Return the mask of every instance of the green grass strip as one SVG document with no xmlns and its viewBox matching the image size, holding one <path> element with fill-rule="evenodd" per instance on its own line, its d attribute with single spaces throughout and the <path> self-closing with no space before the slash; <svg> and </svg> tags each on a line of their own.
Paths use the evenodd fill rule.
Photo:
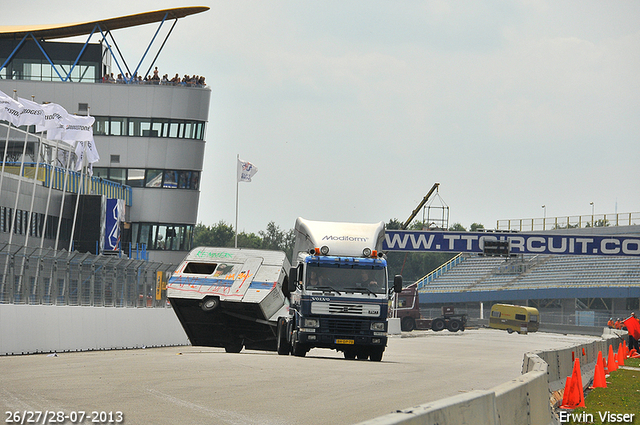
<svg viewBox="0 0 640 425">
<path fill-rule="evenodd" d="M 640 370 L 633 370 L 617 369 L 606 380 L 608 388 L 596 388 L 585 392 L 585 402 L 586 408 L 578 408 L 572 411 L 565 410 L 565 421 L 561 415 L 560 419 L 562 424 L 633 424 L 640 425 Z M 640 359 L 625 359 L 624 367 L 640 368 Z"/>
</svg>

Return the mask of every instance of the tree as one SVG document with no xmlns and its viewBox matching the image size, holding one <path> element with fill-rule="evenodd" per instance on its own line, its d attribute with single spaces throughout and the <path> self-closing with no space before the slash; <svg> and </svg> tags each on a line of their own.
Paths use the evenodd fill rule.
<svg viewBox="0 0 640 425">
<path fill-rule="evenodd" d="M 450 228 L 449 226 L 449 231 L 466 231 L 466 229 L 459 223 L 454 223 Z"/>
<path fill-rule="evenodd" d="M 289 259 L 293 250 L 294 238 L 294 234 L 293 229 L 285 232 L 272 221 L 268 223 L 266 231 L 260 231 L 259 234 L 262 239 L 261 248 L 266 249 L 284 251 Z"/>
<path fill-rule="evenodd" d="M 485 229 L 484 225 L 483 225 L 479 223 L 472 223 L 470 227 L 470 230 L 473 232 L 480 230 L 484 230 Z"/>
<path fill-rule="evenodd" d="M 199 223 L 194 230 L 194 246 L 226 247 L 232 246 L 235 235 L 232 225 L 226 224 L 222 219 L 216 224 L 209 227 Z"/>
<path fill-rule="evenodd" d="M 258 236 L 253 233 L 247 233 L 243 232 L 238 234 L 238 248 L 246 248 L 257 249 L 261 248 L 262 243 L 262 239 Z M 235 242 L 233 242 L 228 246 L 233 246 Z"/>
</svg>

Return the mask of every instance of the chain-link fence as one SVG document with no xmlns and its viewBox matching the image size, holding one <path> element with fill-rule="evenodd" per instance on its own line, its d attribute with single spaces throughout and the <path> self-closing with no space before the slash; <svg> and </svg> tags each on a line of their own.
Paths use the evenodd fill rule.
<svg viewBox="0 0 640 425">
<path fill-rule="evenodd" d="M 167 307 L 166 292 L 166 283 L 168 276 L 175 268 L 174 264 L 157 263 L 120 257 L 116 255 L 100 255 L 35 248 L 7 244 L 0 248 L 0 303 L 127 307 Z"/>
</svg>

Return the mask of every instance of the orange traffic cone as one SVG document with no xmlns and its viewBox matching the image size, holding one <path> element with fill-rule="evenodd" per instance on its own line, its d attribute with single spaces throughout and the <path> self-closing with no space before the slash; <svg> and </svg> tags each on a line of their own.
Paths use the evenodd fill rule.
<svg viewBox="0 0 640 425">
<path fill-rule="evenodd" d="M 565 388 L 564 389 L 562 401 L 560 408 L 564 408 L 568 405 L 569 401 L 569 396 L 572 388 L 571 375 L 566 378 Z"/>
<path fill-rule="evenodd" d="M 613 371 L 617 370 L 617 364 L 613 353 L 613 349 L 611 345 L 609 345 L 608 360 L 607 366 L 608 372 L 609 373 L 613 372 Z"/>
<path fill-rule="evenodd" d="M 628 356 L 629 358 L 633 358 L 633 357 L 638 354 L 637 353 L 636 349 L 631 349 L 631 351 L 630 351 Z"/>
<path fill-rule="evenodd" d="M 624 348 L 621 343 L 620 345 L 619 343 L 619 347 L 617 355 L 617 360 L 618 366 L 624 366 L 624 362 L 625 356 Z"/>
<path fill-rule="evenodd" d="M 596 362 L 598 365 L 599 363 L 604 375 L 605 373 L 606 375 L 606 366 L 604 360 L 604 358 L 601 351 L 599 351 L 598 353 L 597 362 Z"/>
<path fill-rule="evenodd" d="M 559 407 L 566 409 L 573 409 L 579 407 L 585 407 L 584 399 L 584 395 L 581 376 L 579 360 L 575 359 L 574 366 L 571 378 L 568 378 L 565 388 L 565 392 L 563 396 L 563 404 Z"/>
<path fill-rule="evenodd" d="M 592 388 L 605 388 L 607 387 L 605 375 L 604 370 L 602 364 L 603 363 L 601 353 L 599 353 L 599 359 L 596 363 L 595 368 Z"/>
</svg>

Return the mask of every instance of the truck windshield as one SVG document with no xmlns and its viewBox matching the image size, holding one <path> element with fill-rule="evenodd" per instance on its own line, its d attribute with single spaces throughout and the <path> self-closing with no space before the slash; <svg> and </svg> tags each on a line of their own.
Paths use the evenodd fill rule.
<svg viewBox="0 0 640 425">
<path fill-rule="evenodd" d="M 305 286 L 307 290 L 311 291 L 315 289 L 320 290 L 332 290 L 342 292 L 358 292 L 380 294 L 386 294 L 387 280 L 386 269 L 382 268 L 375 269 L 371 268 L 335 267 L 322 266 L 315 264 L 308 264 L 305 280 Z"/>
</svg>

